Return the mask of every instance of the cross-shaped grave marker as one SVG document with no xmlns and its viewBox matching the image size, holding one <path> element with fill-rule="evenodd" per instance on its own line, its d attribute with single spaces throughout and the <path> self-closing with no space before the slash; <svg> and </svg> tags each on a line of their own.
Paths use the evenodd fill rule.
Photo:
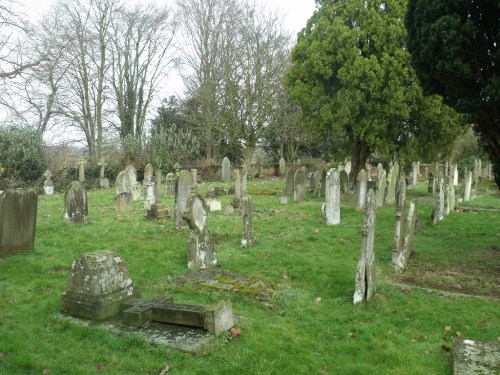
<svg viewBox="0 0 500 375">
<path fill-rule="evenodd" d="M 104 160 L 104 158 L 101 158 L 97 165 L 100 166 L 100 178 L 104 178 L 104 170 L 107 165 L 108 165 Z"/>
<path fill-rule="evenodd" d="M 166 296 L 157 298 L 150 300 L 132 300 L 127 302 L 122 305 L 124 323 L 130 326 L 140 327 L 150 321 L 198 327 L 205 329 L 211 334 L 218 336 L 223 332 L 233 327 L 234 322 L 231 302 L 223 301 L 216 305 L 208 306 L 181 304 L 173 303 L 172 296 Z"/>
<path fill-rule="evenodd" d="M 82 184 L 85 180 L 84 169 L 86 162 L 84 157 L 83 156 L 79 156 L 76 165 L 79 168 L 78 179 Z"/>
</svg>

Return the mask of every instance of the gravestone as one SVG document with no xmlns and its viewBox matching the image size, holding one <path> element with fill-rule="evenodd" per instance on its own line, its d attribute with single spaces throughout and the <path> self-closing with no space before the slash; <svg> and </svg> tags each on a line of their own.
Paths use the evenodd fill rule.
<svg viewBox="0 0 500 375">
<path fill-rule="evenodd" d="M 83 185 L 80 181 L 73 181 L 66 190 L 64 200 L 65 205 L 64 208 L 65 221 L 70 224 L 86 224 L 88 216 L 88 209 L 87 194 L 85 189 Z"/>
<path fill-rule="evenodd" d="M 351 172 L 352 166 L 352 164 L 350 160 L 349 160 L 348 159 L 345 163 L 344 169 L 348 177 L 348 180 Z"/>
<path fill-rule="evenodd" d="M 154 169 L 152 165 L 151 164 L 147 164 L 144 171 L 143 188 L 147 196 L 147 186 L 151 181 L 151 179 L 154 175 Z"/>
<path fill-rule="evenodd" d="M 491 375 L 498 375 L 500 372 L 500 342 L 489 341 L 481 341 L 473 340 L 461 337 L 456 337 L 454 340 L 453 357 L 454 355 L 453 375 L 470 375 L 474 374 Z"/>
<path fill-rule="evenodd" d="M 362 241 L 360 257 L 357 268 L 355 283 L 355 291 L 353 299 L 354 304 L 360 303 L 364 300 L 370 300 L 375 293 L 376 287 L 376 273 L 375 262 L 374 241 L 374 237 L 376 213 L 376 207 L 374 194 L 372 189 L 370 189 L 367 195 L 364 214 L 364 220 L 362 230 Z"/>
<path fill-rule="evenodd" d="M 299 203 L 303 202 L 305 200 L 306 190 L 303 184 L 297 184 L 295 188 L 294 195 L 294 202 Z"/>
<path fill-rule="evenodd" d="M 448 179 L 448 188 L 447 192 L 448 200 L 448 214 L 452 211 L 454 211 L 456 201 L 455 200 L 454 175 L 454 173 L 451 173 Z"/>
<path fill-rule="evenodd" d="M 456 163 L 453 168 L 453 186 L 458 186 L 458 176 L 459 178 L 458 171 L 458 167 Z"/>
<path fill-rule="evenodd" d="M 421 177 L 420 168 L 420 162 L 417 162 L 417 176 L 420 177 Z"/>
<path fill-rule="evenodd" d="M 46 170 L 46 171 L 43 175 L 46 179 L 44 183 L 44 191 L 45 195 L 53 195 L 54 193 L 54 187 L 53 183 L 51 179 L 52 175 L 50 171 L 48 170 Z"/>
<path fill-rule="evenodd" d="M 222 205 L 220 200 L 214 199 L 207 199 L 206 201 L 207 205 L 209 208 L 210 212 L 214 212 L 221 211 L 222 209 Z"/>
<path fill-rule="evenodd" d="M 230 180 L 230 162 L 228 158 L 226 157 L 225 156 L 222 162 L 222 180 L 225 181 Z"/>
<path fill-rule="evenodd" d="M 295 190 L 294 178 L 295 172 L 293 169 L 289 169 L 286 173 L 286 178 L 285 195 L 293 195 Z"/>
<path fill-rule="evenodd" d="M 295 193 L 298 185 L 306 186 L 307 178 L 306 180 L 305 172 L 305 168 L 300 168 L 296 170 L 294 174 L 294 195 Z"/>
<path fill-rule="evenodd" d="M 418 165 L 415 161 L 412 166 L 412 186 L 417 186 L 418 180 Z"/>
<path fill-rule="evenodd" d="M 472 179 L 472 172 L 470 171 L 468 172 L 467 172 L 465 176 L 464 187 L 463 201 L 466 202 L 470 201 L 471 199 Z"/>
<path fill-rule="evenodd" d="M 372 181 L 372 167 L 369 160 L 367 159 L 365 164 L 365 168 L 367 176 L 367 182 Z"/>
<path fill-rule="evenodd" d="M 445 188 L 444 177 L 441 173 L 438 179 L 439 188 L 438 201 L 438 220 L 441 221 L 444 219 L 445 209 Z"/>
<path fill-rule="evenodd" d="M 167 220 L 168 211 L 166 207 L 162 204 L 161 199 L 162 186 L 161 183 L 162 178 L 160 169 L 157 169 L 155 174 L 154 181 L 154 202 L 147 211 L 147 215 L 145 217 L 146 220 Z"/>
<path fill-rule="evenodd" d="M 394 235 L 392 254 L 392 263 L 396 264 L 403 247 L 404 219 L 404 208 L 406 196 L 406 185 L 403 174 L 399 181 L 398 185 L 398 189 L 396 203 L 396 221 Z"/>
<path fill-rule="evenodd" d="M 166 176 L 166 195 L 169 196 L 174 196 L 175 192 L 175 189 L 176 177 L 174 173 L 168 173 Z"/>
<path fill-rule="evenodd" d="M 148 175 L 144 180 L 143 185 L 145 188 L 146 196 L 144 202 L 144 208 L 149 210 L 151 207 L 155 202 L 155 192 L 156 178 L 152 175 Z"/>
<path fill-rule="evenodd" d="M 345 170 L 341 170 L 339 174 L 340 182 L 340 189 L 343 194 L 347 193 L 349 189 L 349 178 L 347 173 Z"/>
<path fill-rule="evenodd" d="M 184 218 L 183 215 L 187 208 L 188 197 L 191 191 L 192 186 L 194 185 L 194 181 L 191 172 L 186 170 L 182 170 L 179 175 L 176 181 L 175 188 L 175 201 L 174 222 L 176 226 L 181 227 L 188 225 L 188 224 Z"/>
<path fill-rule="evenodd" d="M 387 180 L 385 171 L 382 167 L 382 169 L 378 175 L 376 194 L 376 208 L 381 207 L 384 205 Z"/>
<path fill-rule="evenodd" d="M 187 223 L 191 230 L 187 246 L 187 259 L 189 268 L 197 270 L 214 267 L 217 263 L 217 260 L 212 238 L 212 236 L 207 226 L 208 212 L 208 208 L 203 198 L 193 188 L 188 197 L 186 203 L 186 209 L 183 214 L 183 218 Z"/>
<path fill-rule="evenodd" d="M 240 170 L 237 168 L 234 169 L 235 188 L 235 197 L 239 199 L 241 198 L 241 181 Z"/>
<path fill-rule="evenodd" d="M 395 259 L 396 270 L 402 272 L 405 270 L 407 262 L 413 250 L 413 242 L 414 234 L 416 223 L 416 205 L 415 201 L 411 201 L 409 206 L 407 219 L 406 226 L 406 230 L 402 250 L 397 255 L 393 254 L 393 263 Z"/>
<path fill-rule="evenodd" d="M 97 164 L 100 168 L 100 186 L 103 188 L 109 188 L 109 179 L 104 176 L 105 166 L 106 168 L 107 164 L 104 159 L 105 158 L 101 158 L 99 162 Z"/>
<path fill-rule="evenodd" d="M 335 225 L 340 223 L 340 175 L 337 169 L 330 169 L 326 176 L 325 203 L 323 203 L 322 210 L 325 222 L 329 225 Z"/>
<path fill-rule="evenodd" d="M 140 298 L 140 293 L 133 284 L 128 271 L 128 266 L 120 255 L 111 251 L 103 250 L 80 255 L 72 265 L 67 291 L 60 298 L 60 310 L 65 314 L 96 321 L 103 321 L 119 314 L 123 303 L 134 298 Z"/>
<path fill-rule="evenodd" d="M 384 172 L 385 170 L 382 163 L 378 163 L 377 166 L 377 181 L 379 181 L 381 177 L 380 176 L 383 170 Z"/>
<path fill-rule="evenodd" d="M 363 210 L 365 205 L 366 200 L 367 188 L 367 177 L 366 173 L 364 169 L 363 169 L 359 172 L 357 180 L 358 181 L 357 192 L 357 209 L 359 210 Z"/>
<path fill-rule="evenodd" d="M 241 194 L 246 194 L 247 190 L 247 186 L 248 172 L 247 166 L 244 164 L 242 170 L 242 179 L 241 190 Z"/>
<path fill-rule="evenodd" d="M 252 214 L 252 201 L 250 196 L 244 195 L 241 201 L 241 210 L 243 222 L 243 238 L 241 241 L 241 247 L 245 248 L 250 246 L 253 244 L 252 233 L 252 222 L 251 218 Z"/>
<path fill-rule="evenodd" d="M 321 170 L 316 170 L 318 171 L 314 172 L 315 184 L 315 188 L 314 193 L 316 197 L 320 197 L 321 190 L 323 182 L 323 171 Z"/>
<path fill-rule="evenodd" d="M 393 204 L 395 203 L 395 199 L 396 181 L 394 175 L 395 177 L 395 169 L 394 165 L 390 165 L 388 174 L 387 175 L 387 185 L 386 190 L 385 203 L 389 204 Z"/>
<path fill-rule="evenodd" d="M 117 176 L 116 178 L 115 185 L 116 195 L 118 195 L 122 193 L 128 193 L 132 196 L 132 187 L 130 186 L 130 182 L 125 172 L 126 171 L 120 171 Z"/>
<path fill-rule="evenodd" d="M 195 168 L 191 169 L 190 170 L 190 171 L 193 177 L 194 184 L 197 184 L 197 169 L 193 169 Z"/>
<path fill-rule="evenodd" d="M 15 189 L 11 190 L 0 191 L 0 256 L 16 253 L 33 249 L 35 236 L 37 206 L 38 196 L 34 190 L 30 189 Z"/>
<path fill-rule="evenodd" d="M 88 162 L 86 162 L 84 157 L 83 156 L 79 156 L 77 161 L 76 162 L 76 166 L 78 169 L 78 182 L 79 180 L 82 184 L 85 180 L 85 164 Z"/>
<path fill-rule="evenodd" d="M 133 208 L 132 204 L 133 200 L 133 195 L 127 192 L 123 192 L 115 196 L 115 202 L 117 207 L 117 211 L 120 213 L 128 212 L 132 210 Z"/>
<path fill-rule="evenodd" d="M 316 188 L 315 172 L 310 172 L 308 176 L 309 186 L 308 191 L 310 192 L 314 192 Z"/>
<path fill-rule="evenodd" d="M 286 163 L 284 158 L 282 156 L 279 161 L 279 175 L 281 176 L 285 175 L 286 167 Z"/>
<path fill-rule="evenodd" d="M 133 200 L 136 201 L 143 199 L 142 193 L 142 189 L 141 185 L 137 182 L 137 173 L 136 168 L 132 165 L 128 165 L 125 169 L 124 171 L 125 175 L 128 180 L 128 183 L 131 189 L 131 191 L 126 191 L 131 193 L 133 197 Z"/>
</svg>

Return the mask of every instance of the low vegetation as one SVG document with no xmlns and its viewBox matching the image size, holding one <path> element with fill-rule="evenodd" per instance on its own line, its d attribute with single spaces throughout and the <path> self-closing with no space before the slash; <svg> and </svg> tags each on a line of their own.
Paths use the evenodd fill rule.
<svg viewBox="0 0 500 375">
<path fill-rule="evenodd" d="M 405 273 L 396 275 L 390 263 L 395 217 L 395 206 L 382 207 L 377 210 L 375 244 L 378 273 L 377 295 L 367 303 L 353 305 L 354 280 L 360 249 L 362 212 L 355 210 L 352 197 L 342 198 L 341 225 L 325 226 L 320 215 L 322 199 L 309 196 L 306 202 L 281 205 L 279 196 L 266 193 L 283 189 L 283 179 L 250 180 L 249 189 L 266 194 L 251 196 L 257 207 L 253 219 L 255 246 L 241 250 L 242 221 L 239 215 L 222 212 L 210 213 L 209 223 L 216 245 L 221 282 L 230 284 L 238 277 L 262 281 L 271 287 L 270 298 L 260 299 L 253 293 L 235 288 L 210 288 L 190 277 L 186 257 L 187 229 L 175 229 L 171 220 L 165 223 L 144 220 L 145 211 L 137 201 L 132 212 L 118 216 L 114 201 L 114 189 L 89 192 L 89 225 L 69 226 L 63 221 L 63 195 L 39 196 L 35 250 L 0 259 L 0 374 L 180 374 L 446 374 L 452 372 L 453 336 L 461 336 L 481 340 L 499 340 L 500 324 L 498 287 L 500 283 L 499 220 L 500 202 L 494 187 L 484 187 L 479 198 L 467 205 L 487 210 L 453 212 L 435 227 L 431 225 L 430 212 L 436 200 L 427 196 L 424 184 L 410 191 L 407 197 L 417 199 L 420 218 L 414 241 L 414 251 Z M 80 253 L 111 248 L 127 261 L 132 279 L 147 299 L 168 292 L 179 303 L 211 304 L 223 299 L 232 299 L 239 335 L 224 334 L 195 354 L 147 344 L 137 337 L 122 336 L 74 325 L 62 316 L 59 310 L 59 298 L 66 289 L 71 265 Z M 233 198 L 224 195 L 221 199 L 224 208 Z M 173 208 L 173 197 L 164 200 L 169 208 Z M 200 189 L 206 191 L 206 183 Z"/>
</svg>

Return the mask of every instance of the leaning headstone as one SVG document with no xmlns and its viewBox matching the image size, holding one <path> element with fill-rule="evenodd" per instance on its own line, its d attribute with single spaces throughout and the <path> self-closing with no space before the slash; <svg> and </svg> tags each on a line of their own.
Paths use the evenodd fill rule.
<svg viewBox="0 0 500 375">
<path fill-rule="evenodd" d="M 101 158 L 99 162 L 97 164 L 100 168 L 100 186 L 103 188 L 109 188 L 109 179 L 104 176 L 105 166 L 106 168 L 107 164 L 104 159 L 105 158 Z"/>
<path fill-rule="evenodd" d="M 103 321 L 120 314 L 122 305 L 126 301 L 140 297 L 140 292 L 133 284 L 128 271 L 128 266 L 120 255 L 112 251 L 105 250 L 81 254 L 72 265 L 67 291 L 60 298 L 61 311 L 65 314 L 96 321 Z"/>
<path fill-rule="evenodd" d="M 133 206 L 132 205 L 133 199 L 132 194 L 131 194 L 127 192 L 123 192 L 115 196 L 115 202 L 117 207 L 117 211 L 120 213 L 128 212 L 132 210 Z"/>
<path fill-rule="evenodd" d="M 0 256 L 2 256 L 32 249 L 34 245 L 38 196 L 33 189 L 16 189 L 12 190 L 0 191 Z"/>
<path fill-rule="evenodd" d="M 78 167 L 78 182 L 79 180 L 82 184 L 85 180 L 85 177 L 84 170 L 86 162 L 83 156 L 80 156 L 77 161 L 76 164 L 77 169 Z"/>
<path fill-rule="evenodd" d="M 306 190 L 303 184 L 297 184 L 294 193 L 294 202 L 295 202 L 299 203 L 304 201 L 305 200 Z"/>
<path fill-rule="evenodd" d="M 151 164 L 147 164 L 144 171 L 143 188 L 143 189 L 147 194 L 147 186 L 151 181 L 151 179 L 154 175 L 154 169 L 152 165 Z"/>
<path fill-rule="evenodd" d="M 406 184 L 403 175 L 398 184 L 398 189 L 396 203 L 396 220 L 392 253 L 392 263 L 396 264 L 398 258 L 402 250 L 403 244 L 403 239 L 404 223 L 403 225 L 405 198 L 406 200 Z"/>
<path fill-rule="evenodd" d="M 406 227 L 406 231 L 405 235 L 402 250 L 396 257 L 393 253 L 393 262 L 395 258 L 395 266 L 397 271 L 402 272 L 405 270 L 407 262 L 413 250 L 413 242 L 414 234 L 416 223 L 416 205 L 415 201 L 411 201 L 409 206 Z"/>
<path fill-rule="evenodd" d="M 320 193 L 322 184 L 323 171 L 321 170 L 316 170 L 318 171 L 314 172 L 315 184 L 315 188 L 314 193 L 316 197 L 320 197 Z"/>
<path fill-rule="evenodd" d="M 188 268 L 197 270 L 214 267 L 217 263 L 217 260 L 211 234 L 207 226 L 208 208 L 203 198 L 195 191 L 191 191 L 186 202 L 186 209 L 183 214 L 183 218 L 191 229 L 187 247 Z M 182 177 L 182 171 L 180 177 Z"/>
<path fill-rule="evenodd" d="M 466 173 L 464 184 L 464 188 L 463 201 L 466 202 L 470 201 L 471 199 L 472 179 L 472 172 L 470 171 Z"/>
<path fill-rule="evenodd" d="M 383 167 L 378 176 L 377 184 L 376 197 L 376 207 L 381 207 L 384 205 L 386 186 L 387 182 L 385 169 L 384 171 Z"/>
<path fill-rule="evenodd" d="M 117 176 L 116 178 L 115 187 L 116 191 L 116 195 L 118 195 L 125 192 L 131 194 L 132 196 L 132 187 L 130 186 L 130 182 L 127 176 L 126 175 L 125 171 L 120 171 Z"/>
<path fill-rule="evenodd" d="M 358 181 L 357 192 L 357 209 L 359 210 L 363 210 L 365 205 L 366 200 L 367 188 L 367 177 L 366 173 L 364 169 L 363 169 L 359 172 L 357 180 Z"/>
<path fill-rule="evenodd" d="M 373 190 L 371 188 L 367 195 L 367 197 L 364 214 L 364 221 L 362 229 L 362 241 L 360 257 L 357 269 L 355 281 L 355 291 L 353 299 L 354 304 L 360 303 L 364 300 L 370 300 L 375 293 L 376 285 L 376 272 L 375 263 L 374 242 L 374 238 L 376 211 L 376 207 Z"/>
<path fill-rule="evenodd" d="M 285 175 L 286 169 L 286 163 L 284 158 L 282 156 L 279 161 L 279 175 L 281 176 Z"/>
<path fill-rule="evenodd" d="M 190 171 L 182 170 L 179 175 L 177 179 L 175 187 L 176 187 L 175 203 L 174 220 L 175 225 L 179 227 L 185 226 L 188 224 L 183 217 L 183 215 L 187 208 L 187 202 L 191 189 L 194 184 L 193 176 Z"/>
<path fill-rule="evenodd" d="M 294 179 L 295 172 L 293 169 L 289 169 L 286 173 L 286 178 L 285 195 L 293 195 L 295 190 Z"/>
<path fill-rule="evenodd" d="M 43 175 L 46 179 L 44 183 L 44 191 L 45 195 L 53 195 L 54 193 L 54 187 L 53 183 L 51 179 L 52 175 L 50 171 L 48 170 L 46 170 L 46 171 Z"/>
<path fill-rule="evenodd" d="M 166 195 L 169 196 L 173 196 L 175 193 L 175 185 L 176 177 L 174 173 L 168 173 L 166 176 Z"/>
<path fill-rule="evenodd" d="M 454 340 L 453 357 L 454 355 L 453 375 L 470 375 L 474 374 L 493 375 L 498 375 L 500 372 L 500 342 L 489 341 L 479 341 L 468 339 L 461 337 L 456 337 Z"/>
<path fill-rule="evenodd" d="M 230 162 L 228 158 L 226 157 L 225 156 L 222 162 L 222 180 L 225 181 L 230 180 Z"/>
<path fill-rule="evenodd" d="M 326 224 L 331 225 L 335 225 L 340 223 L 340 175 L 337 169 L 330 169 L 326 176 L 325 204 L 323 202 L 322 210 L 323 214 Z"/>
<path fill-rule="evenodd" d="M 251 218 L 252 214 L 252 201 L 250 196 L 244 195 L 241 201 L 241 210 L 243 221 L 243 238 L 241 242 L 241 247 L 245 248 L 250 246 L 253 244 L 252 235 L 252 222 Z"/>
<path fill-rule="evenodd" d="M 72 224 L 86 224 L 88 216 L 88 209 L 87 194 L 85 189 L 83 185 L 80 181 L 73 181 L 66 190 L 64 200 L 65 205 L 64 208 L 64 213 L 66 222 Z"/>
<path fill-rule="evenodd" d="M 142 189 L 141 185 L 137 182 L 137 173 L 136 168 L 132 165 L 128 165 L 125 169 L 124 171 L 125 175 L 128 180 L 128 183 L 131 189 L 131 193 L 134 201 L 140 200 L 143 198 L 142 193 Z"/>
</svg>

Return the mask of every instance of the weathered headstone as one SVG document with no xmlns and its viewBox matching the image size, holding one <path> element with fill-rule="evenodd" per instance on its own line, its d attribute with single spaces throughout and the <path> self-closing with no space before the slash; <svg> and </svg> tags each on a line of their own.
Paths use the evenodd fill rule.
<svg viewBox="0 0 500 375">
<path fill-rule="evenodd" d="M 454 355 L 453 375 L 470 375 L 474 374 L 489 375 L 498 375 L 500 372 L 500 342 L 489 341 L 491 342 L 473 340 L 461 337 L 456 337 L 454 340 L 453 357 Z"/>
<path fill-rule="evenodd" d="M 467 172 L 465 176 L 464 187 L 463 201 L 466 202 L 470 201 L 471 199 L 472 179 L 472 172 L 470 171 L 468 172 Z"/>
<path fill-rule="evenodd" d="M 448 187 L 447 194 L 449 198 L 448 199 L 448 214 L 452 211 L 454 211 L 455 203 L 455 197 L 454 178 L 454 173 L 451 173 L 448 179 Z"/>
<path fill-rule="evenodd" d="M 374 237 L 376 213 L 376 205 L 373 191 L 371 188 L 367 195 L 367 197 L 364 214 L 364 220 L 362 230 L 362 241 L 360 257 L 357 269 L 355 281 L 355 290 L 353 300 L 354 304 L 360 303 L 364 300 L 370 300 L 375 293 L 376 285 L 376 271 L 375 262 L 374 241 Z"/>
<path fill-rule="evenodd" d="M 301 185 L 305 187 L 306 183 L 305 169 L 300 168 L 296 170 L 295 169 L 294 178 L 294 193 L 295 193 L 297 189 L 297 185 Z"/>
<path fill-rule="evenodd" d="M 162 204 L 161 199 L 162 186 L 161 184 L 162 178 L 160 169 L 157 169 L 155 174 L 154 181 L 155 182 L 154 187 L 154 202 L 147 211 L 147 215 L 145 217 L 146 220 L 167 220 L 168 211 L 166 207 Z"/>
<path fill-rule="evenodd" d="M 288 204 L 288 196 L 284 196 L 280 197 L 280 204 L 284 205 Z"/>
<path fill-rule="evenodd" d="M 137 173 L 136 169 L 133 165 L 129 165 L 125 168 L 124 172 L 129 184 L 131 191 L 127 191 L 132 194 L 134 202 L 135 201 L 143 199 L 142 193 L 142 189 L 141 185 L 137 182 Z"/>
<path fill-rule="evenodd" d="M 188 268 L 196 270 L 210 268 L 217 264 L 217 260 L 211 234 L 207 226 L 208 212 L 208 208 L 203 198 L 195 191 L 191 191 L 186 202 L 186 209 L 183 214 L 183 218 L 191 229 L 187 247 Z M 182 171 L 180 177 L 182 177 Z"/>
<path fill-rule="evenodd" d="M 247 167 L 244 163 L 242 170 L 242 177 L 241 192 L 242 194 L 246 194 L 247 190 L 248 170 Z"/>
<path fill-rule="evenodd" d="M 335 225 L 340 223 L 340 175 L 337 169 L 330 169 L 326 176 L 325 204 L 324 202 L 322 208 L 324 217 L 326 224 L 331 225 Z"/>
<path fill-rule="evenodd" d="M 415 161 L 412 165 L 412 185 L 413 187 L 417 186 L 418 180 L 418 165 Z"/>
<path fill-rule="evenodd" d="M 459 178 L 458 172 L 458 168 L 457 164 L 455 164 L 453 170 L 453 186 L 458 186 L 458 176 Z"/>
<path fill-rule="evenodd" d="M 72 265 L 67 291 L 60 298 L 61 311 L 66 314 L 96 321 L 103 321 L 119 314 L 123 303 L 134 298 L 140 298 L 140 293 L 134 286 L 128 272 L 128 266 L 120 255 L 111 251 L 104 250 L 80 255 Z"/>
<path fill-rule="evenodd" d="M 168 173 L 166 176 L 166 195 L 169 196 L 173 196 L 175 193 L 175 187 L 176 177 L 174 173 Z"/>
<path fill-rule="evenodd" d="M 45 195 L 53 195 L 54 193 L 54 187 L 53 183 L 51 179 L 52 175 L 50 171 L 48 170 L 46 170 L 46 171 L 43 175 L 46 179 L 44 183 L 44 191 Z"/>
<path fill-rule="evenodd" d="M 109 188 L 109 179 L 104 176 L 105 166 L 106 168 L 107 164 L 104 159 L 105 158 L 101 158 L 99 162 L 97 164 L 100 168 L 100 186 L 103 188 Z"/>
<path fill-rule="evenodd" d="M 222 180 L 225 181 L 230 180 L 230 162 L 228 158 L 226 157 L 225 156 L 222 162 Z"/>
<path fill-rule="evenodd" d="M 363 210 L 365 205 L 366 200 L 367 188 L 367 177 L 366 173 L 364 169 L 363 169 L 359 172 L 357 180 L 358 181 L 357 192 L 357 209 L 359 210 Z"/>
<path fill-rule="evenodd" d="M 372 181 L 372 165 L 370 163 L 369 159 L 367 159 L 365 164 L 365 168 L 367 176 L 367 181 Z"/>
<path fill-rule="evenodd" d="M 309 186 L 308 191 L 310 192 L 314 192 L 316 187 L 315 173 L 314 172 L 310 172 L 308 176 Z"/>
<path fill-rule="evenodd" d="M 314 172 L 315 183 L 315 187 L 314 194 L 318 197 L 320 197 L 320 193 L 322 185 L 323 171 L 321 170 L 316 170 L 318 171 Z"/>
<path fill-rule="evenodd" d="M 377 181 L 378 181 L 382 178 L 380 177 L 383 170 L 384 172 L 385 170 L 382 163 L 378 163 L 377 166 Z"/>
<path fill-rule="evenodd" d="M 403 176 L 399 179 L 397 195 L 396 204 L 396 220 L 392 253 L 392 263 L 396 264 L 398 258 L 402 250 L 403 244 L 404 222 L 403 224 L 404 216 L 404 208 L 406 196 L 406 184 Z"/>
<path fill-rule="evenodd" d="M 235 188 L 235 197 L 239 199 L 240 199 L 242 194 L 241 189 L 241 181 L 240 170 L 237 168 L 234 169 Z"/>
<path fill-rule="evenodd" d="M 343 194 L 347 193 L 349 189 L 349 178 L 347 173 L 345 170 L 341 170 L 339 173 L 340 183 L 340 189 Z"/>
<path fill-rule="evenodd" d="M 281 176 L 285 175 L 286 167 L 286 163 L 284 158 L 282 156 L 279 161 L 279 175 Z"/>
<path fill-rule="evenodd" d="M 297 184 L 295 188 L 294 195 L 294 202 L 299 203 L 304 201 L 305 200 L 306 190 L 303 184 Z"/>
<path fill-rule="evenodd" d="M 445 188 L 444 177 L 441 172 L 438 178 L 439 193 L 438 194 L 438 212 L 437 210 L 438 217 L 438 221 L 442 221 L 444 219 L 445 209 Z"/>
<path fill-rule="evenodd" d="M 116 179 L 115 183 L 116 195 L 118 195 L 125 192 L 131 194 L 132 196 L 132 187 L 130 186 L 130 182 L 125 173 L 125 171 L 120 171 L 117 176 Z"/>
<path fill-rule="evenodd" d="M 32 249 L 34 245 L 38 196 L 33 189 L 16 189 L 12 190 L 0 191 L 0 256 L 2 256 Z"/>
<path fill-rule="evenodd" d="M 214 199 L 207 199 L 206 201 L 207 205 L 209 208 L 210 212 L 214 212 L 221 211 L 222 209 L 222 205 L 220 200 Z"/>
<path fill-rule="evenodd" d="M 394 165 L 390 165 L 389 171 L 387 175 L 387 185 L 386 190 L 385 203 L 390 204 L 394 204 L 395 202 L 396 181 L 395 176 L 395 169 Z"/>
<path fill-rule="evenodd" d="M 403 244 L 402 250 L 397 254 L 393 254 L 393 262 L 395 261 L 396 270 L 402 272 L 405 270 L 407 262 L 413 250 L 413 241 L 416 222 L 416 205 L 415 201 L 411 201 L 409 206 L 406 227 L 406 231 Z"/>
<path fill-rule="evenodd" d="M 88 209 L 87 194 L 85 189 L 83 185 L 80 181 L 73 181 L 66 190 L 64 199 L 65 207 L 64 205 L 65 218 L 66 222 L 72 224 L 86 224 L 88 216 Z"/>
<path fill-rule="evenodd" d="M 147 186 L 151 181 L 151 179 L 154 175 L 154 168 L 151 164 L 147 164 L 144 171 L 143 188 L 147 195 Z"/>
<path fill-rule="evenodd" d="M 117 211 L 120 213 L 128 212 L 132 210 L 133 206 L 132 207 L 133 198 L 132 194 L 131 194 L 127 192 L 123 192 L 115 196 L 115 202 L 117 207 Z"/>
<path fill-rule="evenodd" d="M 84 170 L 86 162 L 83 156 L 80 156 L 77 161 L 76 164 L 77 169 L 78 167 L 78 181 L 82 183 L 85 181 L 85 177 Z"/>
<path fill-rule="evenodd" d="M 144 180 L 143 185 L 144 183 L 146 195 L 144 202 L 144 208 L 149 209 L 147 210 L 151 209 L 151 207 L 155 202 L 155 190 L 156 178 L 152 175 L 148 175 Z"/>
<path fill-rule="evenodd" d="M 352 167 L 352 164 L 350 160 L 346 160 L 345 164 L 344 169 L 348 177 L 348 179 L 349 179 Z"/>
<path fill-rule="evenodd" d="M 187 208 L 187 203 L 188 197 L 191 191 L 192 186 L 194 185 L 194 181 L 191 172 L 186 170 L 182 170 L 179 175 L 176 181 L 175 190 L 176 190 L 175 201 L 174 222 L 176 226 L 180 227 L 185 226 L 188 224 L 183 217 L 183 215 Z"/>
<path fill-rule="evenodd" d="M 251 218 L 252 214 L 252 201 L 250 196 L 244 195 L 241 201 L 241 211 L 243 222 L 243 238 L 241 242 L 241 247 L 245 248 L 250 246 L 253 244 L 252 233 L 252 222 Z"/>
<path fill-rule="evenodd" d="M 381 207 L 384 205 L 386 188 L 387 181 L 386 174 L 385 170 L 382 168 L 382 169 L 378 175 L 377 185 L 376 196 L 376 207 Z"/>
<path fill-rule="evenodd" d="M 286 179 L 285 194 L 288 195 L 293 195 L 294 193 L 295 188 L 294 179 L 295 172 L 293 169 L 289 169 L 286 173 Z"/>
</svg>

